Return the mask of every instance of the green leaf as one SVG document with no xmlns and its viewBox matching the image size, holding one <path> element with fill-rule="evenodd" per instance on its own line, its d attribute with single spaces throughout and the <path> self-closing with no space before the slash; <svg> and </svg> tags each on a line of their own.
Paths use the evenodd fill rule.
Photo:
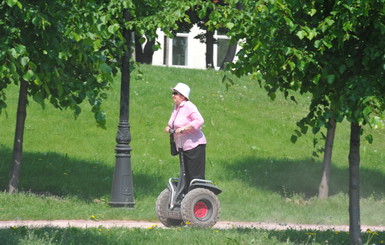
<svg viewBox="0 0 385 245">
<path fill-rule="evenodd" d="M 322 40 L 323 44 L 328 48 L 332 48 L 333 47 L 332 43 L 328 40 L 324 40 L 326 39 Z"/>
<path fill-rule="evenodd" d="M 33 96 L 33 100 L 42 105 L 43 103 L 44 105 L 44 99 L 45 99 L 43 95 L 40 93 L 35 93 Z"/>
<path fill-rule="evenodd" d="M 30 61 L 29 60 L 28 65 L 29 69 L 33 70 L 37 70 L 37 65 L 34 63 Z"/>
<path fill-rule="evenodd" d="M 234 23 L 229 22 L 225 24 L 226 28 L 228 28 L 230 30 L 234 27 Z"/>
<path fill-rule="evenodd" d="M 106 113 L 102 110 L 100 110 L 95 114 L 95 118 L 99 127 L 104 128 L 105 128 L 106 122 Z"/>
<path fill-rule="evenodd" d="M 321 41 L 320 40 L 316 40 L 314 43 L 314 47 L 318 49 L 320 46 L 321 45 Z"/>
<path fill-rule="evenodd" d="M 325 19 L 325 22 L 330 26 L 334 24 L 336 22 L 334 20 L 329 17 Z"/>
<path fill-rule="evenodd" d="M 341 74 L 345 72 L 347 68 L 346 65 L 342 64 L 344 65 L 339 66 L 339 71 Z"/>
<path fill-rule="evenodd" d="M 79 42 L 81 39 L 80 35 L 74 32 L 73 31 L 72 35 L 76 42 Z"/>
<path fill-rule="evenodd" d="M 36 76 L 36 77 L 33 82 L 37 85 L 39 86 L 42 85 L 42 81 L 40 80 L 39 76 Z"/>
<path fill-rule="evenodd" d="M 372 113 L 372 108 L 368 106 L 366 106 L 363 111 L 363 114 L 366 119 L 368 119 L 370 114 Z"/>
<path fill-rule="evenodd" d="M 314 30 L 310 30 L 308 36 L 307 36 L 309 40 L 312 40 L 316 35 L 317 37 L 317 32 Z"/>
<path fill-rule="evenodd" d="M 319 81 L 321 77 L 321 76 L 322 75 L 318 74 L 314 77 L 313 82 L 314 84 L 318 85 Z"/>
<path fill-rule="evenodd" d="M 314 16 L 316 14 L 317 10 L 315 9 L 311 9 L 308 14 L 311 16 Z"/>
<path fill-rule="evenodd" d="M 21 60 L 21 65 L 25 67 L 28 63 L 29 61 L 29 57 L 22 57 Z"/>
<path fill-rule="evenodd" d="M 6 0 L 8 6 L 11 7 L 12 7 L 17 4 L 18 0 Z"/>
<path fill-rule="evenodd" d="M 331 74 L 327 76 L 327 81 L 329 84 L 333 84 L 335 79 L 335 75 L 333 74 Z"/>
<path fill-rule="evenodd" d="M 125 9 L 132 9 L 133 8 L 133 4 L 132 1 L 122 1 L 123 7 Z"/>
<path fill-rule="evenodd" d="M 296 64 L 294 62 L 290 61 L 288 61 L 288 63 L 290 67 L 291 71 L 292 71 L 296 68 Z"/>
<path fill-rule="evenodd" d="M 26 81 L 30 81 L 33 76 L 34 76 L 34 72 L 32 70 L 28 70 L 23 76 L 23 79 Z"/>
<path fill-rule="evenodd" d="M 300 32 L 299 30 L 296 34 L 301 40 L 306 36 L 306 32 L 302 30 Z"/>
<path fill-rule="evenodd" d="M 154 52 L 160 49 L 161 48 L 160 44 L 156 44 L 152 46 L 152 49 Z"/>
<path fill-rule="evenodd" d="M 120 26 L 118 26 L 120 25 L 116 23 L 114 24 L 109 26 L 108 28 L 108 32 L 112 34 L 116 34 L 114 33 L 118 32 Z"/>
<path fill-rule="evenodd" d="M 9 49 L 11 50 L 9 51 L 12 57 L 14 57 L 16 60 L 19 56 L 19 53 L 17 52 L 15 48 L 11 48 L 13 49 Z"/>
<path fill-rule="evenodd" d="M 98 39 L 93 42 L 93 46 L 95 51 L 98 51 L 102 45 L 102 40 Z"/>
<path fill-rule="evenodd" d="M 25 54 L 27 50 L 26 46 L 22 45 L 23 44 L 19 44 L 15 46 L 17 52 L 21 55 Z"/>
<path fill-rule="evenodd" d="M 373 136 L 370 134 L 366 136 L 365 139 L 369 144 L 372 144 L 373 142 Z"/>
<path fill-rule="evenodd" d="M 103 62 L 99 67 L 102 72 L 106 73 L 110 73 L 112 72 L 112 68 L 105 63 Z"/>
<path fill-rule="evenodd" d="M 141 44 L 144 44 L 146 42 L 146 38 L 145 37 L 141 37 L 139 40 L 140 45 Z"/>
<path fill-rule="evenodd" d="M 353 24 L 349 21 L 345 22 L 344 22 L 343 26 L 343 30 L 346 31 L 350 31 L 352 28 Z"/>
</svg>

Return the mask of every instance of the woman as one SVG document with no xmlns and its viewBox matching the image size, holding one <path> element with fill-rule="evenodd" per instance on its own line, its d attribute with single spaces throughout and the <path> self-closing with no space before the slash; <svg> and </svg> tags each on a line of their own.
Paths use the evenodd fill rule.
<svg viewBox="0 0 385 245">
<path fill-rule="evenodd" d="M 204 120 L 197 108 L 189 99 L 190 91 L 189 86 L 183 83 L 179 83 L 173 88 L 171 88 L 174 105 L 174 109 L 169 120 L 168 125 L 165 129 L 165 133 L 173 133 L 175 141 L 178 146 L 178 137 L 181 138 L 184 160 L 186 167 L 186 179 L 188 184 L 193 179 L 205 179 L 206 138 L 201 130 Z"/>
</svg>

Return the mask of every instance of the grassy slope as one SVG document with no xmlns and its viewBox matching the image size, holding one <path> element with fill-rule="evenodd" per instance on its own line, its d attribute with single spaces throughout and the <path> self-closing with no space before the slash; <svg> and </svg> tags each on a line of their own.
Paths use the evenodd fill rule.
<svg viewBox="0 0 385 245">
<path fill-rule="evenodd" d="M 83 111 L 77 120 L 73 119 L 72 112 L 55 110 L 48 104 L 44 110 L 34 102 L 30 103 L 26 125 L 21 189 L 45 195 L 21 194 L 10 197 L 4 193 L 0 193 L 0 219 L 86 219 L 92 216 L 103 219 L 156 219 L 154 208 L 156 197 L 166 185 L 167 179 L 178 174 L 178 159 L 170 156 L 167 136 L 163 131 L 172 108 L 170 89 L 178 82 L 185 82 L 192 88 L 191 99 L 199 108 L 205 119 L 204 131 L 208 139 L 207 154 L 207 177 L 217 183 L 224 192 L 219 196 L 222 206 L 222 220 L 260 221 L 335 224 L 348 224 L 348 165 L 347 158 L 348 152 L 349 124 L 338 125 L 334 151 L 331 178 L 331 198 L 325 201 L 316 199 L 322 164 L 321 159 L 311 160 L 313 135 L 302 136 L 296 144 L 290 143 L 290 137 L 295 127 L 295 122 L 305 115 L 309 98 L 302 96 L 297 104 L 284 100 L 280 94 L 273 103 L 258 85 L 246 79 L 234 79 L 235 85 L 227 91 L 221 80 L 223 75 L 214 71 L 208 71 L 142 66 L 143 79 L 135 80 L 135 74 L 131 83 L 130 118 L 132 142 L 132 164 L 134 179 L 135 210 L 112 209 L 108 207 L 115 158 L 114 151 L 118 119 L 119 93 L 119 82 L 112 88 L 104 105 L 108 116 L 107 131 L 97 128 L 87 105 L 83 104 Z M 384 156 L 384 131 L 373 131 L 375 142 L 371 145 L 362 142 L 361 160 L 362 204 L 362 224 L 380 225 L 383 221 L 380 214 L 385 212 L 384 183 L 385 167 L 382 163 Z M 0 188 L 6 190 L 10 165 L 17 97 L 17 88 L 9 88 L 8 93 L 8 118 L 4 113 L 0 115 Z"/>
</svg>

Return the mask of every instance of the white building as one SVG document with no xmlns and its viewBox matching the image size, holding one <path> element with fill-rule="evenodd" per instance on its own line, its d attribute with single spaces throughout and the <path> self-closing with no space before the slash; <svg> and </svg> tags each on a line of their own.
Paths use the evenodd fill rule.
<svg viewBox="0 0 385 245">
<path fill-rule="evenodd" d="M 172 38 L 168 38 L 163 32 L 159 31 L 157 32 L 158 36 L 157 40 L 162 48 L 154 52 L 152 64 L 154 65 L 165 66 L 182 67 L 200 69 L 206 69 L 205 52 L 206 54 L 206 44 L 199 41 L 201 40 L 193 38 L 200 34 L 205 33 L 195 25 L 194 26 L 189 33 L 177 33 L 176 37 Z M 214 56 L 214 67 L 219 68 L 226 54 L 229 44 L 229 39 L 226 35 L 222 35 L 216 31 L 214 37 L 217 41 L 214 45 L 213 58 Z"/>
</svg>

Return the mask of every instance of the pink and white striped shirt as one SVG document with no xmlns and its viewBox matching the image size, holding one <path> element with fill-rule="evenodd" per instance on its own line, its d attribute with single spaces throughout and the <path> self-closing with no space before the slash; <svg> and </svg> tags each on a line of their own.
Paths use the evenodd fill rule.
<svg viewBox="0 0 385 245">
<path fill-rule="evenodd" d="M 174 129 L 185 127 L 189 125 L 194 129 L 185 131 L 183 134 L 174 134 L 174 138 L 178 147 L 178 141 L 177 137 L 180 136 L 182 137 L 182 143 L 184 151 L 192 149 L 196 147 L 201 144 L 206 144 L 206 139 L 201 129 L 204 123 L 204 120 L 202 116 L 195 105 L 190 101 L 183 101 L 179 106 L 175 106 L 168 123 L 168 125 L 171 129 L 174 121 Z"/>
</svg>

